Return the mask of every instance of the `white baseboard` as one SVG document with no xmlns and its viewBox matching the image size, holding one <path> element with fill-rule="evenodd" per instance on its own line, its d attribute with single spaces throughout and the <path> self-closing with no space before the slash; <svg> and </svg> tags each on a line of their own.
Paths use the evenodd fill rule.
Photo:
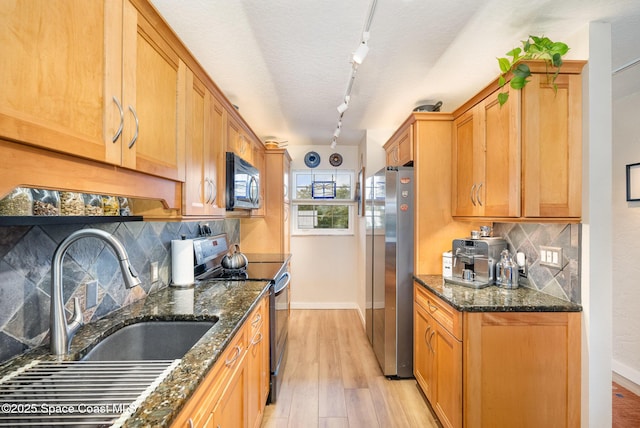
<svg viewBox="0 0 640 428">
<path fill-rule="evenodd" d="M 615 360 L 612 360 L 612 370 L 619 375 L 627 379 L 637 385 L 640 385 L 640 371 L 637 370 Z"/>
<path fill-rule="evenodd" d="M 327 309 L 331 310 L 340 309 L 358 309 L 357 303 L 351 302 L 291 302 L 290 306 L 292 310 L 293 309 L 305 309 L 314 310 Z"/>
</svg>

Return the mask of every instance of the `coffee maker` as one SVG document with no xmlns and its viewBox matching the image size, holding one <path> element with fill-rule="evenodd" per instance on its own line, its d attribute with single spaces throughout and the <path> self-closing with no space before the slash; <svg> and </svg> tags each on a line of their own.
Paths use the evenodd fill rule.
<svg viewBox="0 0 640 428">
<path fill-rule="evenodd" d="M 501 252 L 507 248 L 507 243 L 502 237 L 481 237 L 483 238 L 473 239 L 466 238 L 453 240 L 452 245 L 453 262 L 452 277 L 448 281 L 461 285 L 476 288 L 482 288 L 495 283 L 495 265 L 500 259 Z"/>
</svg>

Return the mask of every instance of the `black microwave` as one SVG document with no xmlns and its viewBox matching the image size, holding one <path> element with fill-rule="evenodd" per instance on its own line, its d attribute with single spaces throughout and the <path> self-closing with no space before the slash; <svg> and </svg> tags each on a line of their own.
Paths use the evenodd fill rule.
<svg viewBox="0 0 640 428">
<path fill-rule="evenodd" d="M 260 207 L 260 175 L 258 169 L 235 154 L 231 152 L 226 152 L 226 208 L 229 212 L 235 209 L 256 209 Z"/>
</svg>

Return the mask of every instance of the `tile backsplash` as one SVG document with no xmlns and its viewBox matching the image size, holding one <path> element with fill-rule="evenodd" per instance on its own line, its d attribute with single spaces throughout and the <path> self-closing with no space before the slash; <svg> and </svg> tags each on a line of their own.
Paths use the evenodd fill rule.
<svg viewBox="0 0 640 428">
<path fill-rule="evenodd" d="M 580 268 L 581 224 L 544 224 L 522 223 L 494 223 L 493 235 L 505 238 L 510 252 L 521 252 L 525 253 L 528 272 L 528 278 L 520 278 L 520 285 L 538 290 L 562 299 L 576 303 L 581 303 Z M 540 245 L 562 248 L 562 269 L 557 269 L 540 265 Z"/>
<path fill-rule="evenodd" d="M 198 236 L 198 222 L 123 222 L 86 225 L 24 226 L 0 227 L 0 363 L 31 348 L 48 342 L 51 283 L 51 259 L 58 244 L 74 231 L 89 227 L 101 229 L 113 234 L 122 242 L 128 253 L 132 264 L 138 272 L 143 286 L 128 289 L 124 286 L 117 259 L 111 249 L 97 238 L 84 238 L 72 244 L 63 260 L 63 285 L 66 308 L 71 309 L 72 298 L 78 296 L 85 322 L 95 320 L 169 285 L 171 272 L 171 240 L 180 239 L 181 235 L 191 238 Z M 214 233 L 227 233 L 230 242 L 240 242 L 239 219 L 229 219 L 207 222 Z M 98 282 L 97 306 L 86 309 L 86 284 L 94 280 Z M 151 262 L 159 262 L 159 280 L 154 284 L 149 283 Z"/>
</svg>

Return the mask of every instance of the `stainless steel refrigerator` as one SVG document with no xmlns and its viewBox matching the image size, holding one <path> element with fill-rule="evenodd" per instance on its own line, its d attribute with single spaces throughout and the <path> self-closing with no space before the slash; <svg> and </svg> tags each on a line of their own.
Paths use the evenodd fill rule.
<svg viewBox="0 0 640 428">
<path fill-rule="evenodd" d="M 390 378 L 406 378 L 413 377 L 413 302 L 414 208 L 414 172 L 412 167 L 388 167 L 366 179 L 365 190 L 366 241 L 366 326 L 367 334 L 384 375 Z"/>
</svg>

